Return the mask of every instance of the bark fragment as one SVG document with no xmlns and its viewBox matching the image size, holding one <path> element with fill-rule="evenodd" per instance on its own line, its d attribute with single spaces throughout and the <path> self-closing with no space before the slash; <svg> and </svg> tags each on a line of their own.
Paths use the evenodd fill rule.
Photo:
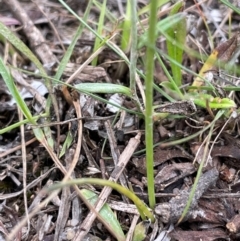
<svg viewBox="0 0 240 241">
<path fill-rule="evenodd" d="M 170 202 L 166 203 L 162 203 L 156 206 L 155 211 L 156 214 L 159 215 L 161 221 L 165 223 L 176 223 L 179 219 L 180 218 L 188 200 L 191 190 L 189 189 L 190 190 L 185 190 L 181 191 L 178 195 L 170 200 Z M 205 173 L 201 176 L 197 185 L 196 191 L 191 204 L 188 214 L 185 216 L 184 221 L 188 220 L 195 207 L 197 206 L 199 200 L 205 191 L 207 191 L 210 186 L 214 185 L 218 177 L 219 172 L 215 169 L 211 169 Z"/>
</svg>

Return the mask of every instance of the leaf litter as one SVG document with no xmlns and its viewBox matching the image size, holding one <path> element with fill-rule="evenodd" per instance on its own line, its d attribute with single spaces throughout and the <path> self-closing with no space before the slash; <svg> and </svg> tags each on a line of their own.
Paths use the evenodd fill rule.
<svg viewBox="0 0 240 241">
<path fill-rule="evenodd" d="M 239 170 L 240 164 L 239 117 L 231 118 L 210 152 L 207 144 L 202 145 L 208 133 L 204 133 L 177 145 L 167 145 L 172 141 L 190 136 L 203 128 L 212 121 L 216 113 L 207 103 L 205 108 L 196 107 L 191 100 L 170 103 L 156 91 L 154 97 L 155 111 L 171 113 L 166 119 L 156 119 L 154 133 L 154 171 L 157 202 L 155 214 L 158 221 L 153 225 L 146 225 L 145 233 L 141 234 L 147 240 L 238 240 L 240 233 L 239 202 Z M 38 71 L 31 62 L 11 45 L 1 38 L 0 43 L 0 53 L 10 66 L 21 70 L 10 70 L 21 95 L 35 115 L 41 115 L 48 94 L 54 95 L 56 106 L 51 108 L 50 133 L 54 141 L 54 153 L 62 149 L 69 132 L 70 140 L 60 160 L 65 170 L 69 170 L 78 146 L 77 136 L 81 135 L 82 141 L 81 150 L 72 173 L 71 178 L 96 177 L 118 181 L 124 186 L 132 189 L 142 199 L 147 203 L 147 192 L 144 131 L 144 122 L 135 101 L 124 95 L 98 93 L 97 97 L 85 93 L 86 96 L 71 88 L 62 89 L 60 85 L 48 90 L 42 78 L 33 73 Z M 55 182 L 61 181 L 65 174 L 57 167 L 54 159 L 40 142 L 36 140 L 32 131 L 33 126 L 26 124 L 25 130 L 27 173 L 23 175 L 21 135 L 17 127 L 1 132 L 0 139 L 0 200 L 0 237 L 3 241 L 26 215 L 36 209 L 47 195 L 40 191 Z M 238 15 L 219 2 L 215 1 L 204 2 L 198 5 L 191 1 L 186 1 L 185 11 L 190 21 L 189 25 L 186 46 L 202 54 L 203 63 L 192 55 L 184 54 L 183 65 L 197 72 L 201 76 L 196 78 L 190 73 L 182 71 L 183 83 L 187 85 L 194 83 L 195 91 L 184 90 L 185 94 L 192 92 L 199 92 L 199 87 L 206 84 L 201 78 L 211 79 L 205 76 L 212 72 L 211 85 L 218 85 L 218 94 L 223 98 L 229 94 L 222 89 L 230 83 L 238 86 L 236 79 L 240 73 L 225 73 L 224 67 L 236 51 L 238 43 L 238 33 L 229 39 L 227 34 L 229 26 L 225 17 L 225 11 L 232 19 L 232 33 L 237 29 Z M 58 69 L 58 64 L 71 41 L 79 23 L 56 1 L 32 2 L 19 1 L 14 15 L 10 5 L 14 6 L 15 1 L 3 1 L 4 7 L 1 12 L 0 21 L 11 28 L 34 51 L 45 66 L 49 76 L 53 76 Z M 40 210 L 28 219 L 28 223 L 19 227 L 14 236 L 16 240 L 116 240 L 108 223 L 90 208 L 91 212 L 77 195 L 77 190 L 66 187 Z M 85 83 L 106 83 L 128 86 L 129 76 L 127 65 L 109 48 L 103 48 L 98 57 L 98 66 L 84 65 L 85 61 L 91 56 L 95 37 L 85 28 L 75 47 L 70 60 L 66 67 L 61 80 L 66 82 L 80 67 L 81 71 L 74 76 L 73 85 Z M 81 191 L 88 190 L 100 198 L 95 211 L 107 206 L 104 211 L 118 222 L 121 230 L 129 241 L 137 222 L 142 229 L 137 210 L 125 196 L 117 193 L 106 187 L 87 185 Z M 0 78 L 0 131 L 19 121 L 16 103 Z M 200 179 L 189 211 L 181 223 L 177 225 L 187 201 L 200 163 L 206 149 L 210 156 L 209 161 L 204 167 L 204 172 Z M 126 6 L 126 1 L 108 1 L 107 8 L 118 19 Z M 68 1 L 69 6 L 82 17 L 86 9 L 87 1 Z M 169 79 L 156 61 L 155 80 L 158 84 Z M 211 144 L 228 118 L 224 118 L 217 121 L 212 134 Z M 88 20 L 94 28 L 94 21 L 98 23 L 99 8 L 93 7 Z M 144 70 L 143 60 L 144 48 L 139 51 L 138 69 Z M 23 185 L 24 178 L 26 182 L 28 213 L 24 206 Z M 155 44 L 162 49 L 166 49 L 166 40 L 160 37 Z M 160 9 L 163 19 L 171 3 Z M 236 91 L 233 98 L 238 111 L 239 95 Z M 76 112 L 76 103 L 80 98 L 81 114 Z M 78 134 L 79 122 L 83 120 L 83 131 Z M 106 29 L 114 29 L 110 21 L 106 21 Z M 139 7 L 146 5 L 148 1 L 138 1 Z M 28 29 L 23 29 L 24 23 L 31 23 Z M 202 53 L 207 53 L 210 57 L 206 61 Z M 164 63 L 170 68 L 169 60 L 164 59 Z M 212 34 L 211 40 L 206 32 L 210 30 Z M 27 13 L 23 16 L 19 16 L 23 9 Z M 119 34 L 114 41 L 119 44 Z M 106 100 L 113 102 L 116 106 L 110 105 Z M 221 60 L 216 66 L 212 63 Z M 9 48 L 9 55 L 4 51 Z M 206 21 L 210 29 L 206 29 Z M 44 122 L 38 124 L 48 126 Z M 194 158 L 198 159 L 193 163 Z"/>
</svg>

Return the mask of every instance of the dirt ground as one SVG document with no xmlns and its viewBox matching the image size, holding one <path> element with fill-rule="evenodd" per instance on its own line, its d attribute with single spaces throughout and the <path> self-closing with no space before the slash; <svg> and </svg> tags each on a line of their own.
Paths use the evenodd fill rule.
<svg viewBox="0 0 240 241">
<path fill-rule="evenodd" d="M 0 35 L 0 55 L 11 68 L 11 73 L 20 93 L 33 115 L 43 114 L 47 98 L 52 95 L 55 100 L 51 105 L 50 117 L 42 117 L 38 119 L 37 127 L 29 124 L 22 125 L 3 132 L 1 130 L 21 121 L 23 117 L 0 75 L 0 78 L 0 241 L 8 237 L 12 240 L 39 240 L 44 241 L 57 240 L 116 240 L 114 232 L 105 220 L 98 214 L 85 205 L 83 193 L 89 190 L 98 195 L 100 200 L 96 208 L 97 212 L 106 201 L 112 210 L 126 236 L 126 240 L 130 240 L 136 224 L 142 222 L 136 207 L 129 199 L 108 187 L 97 185 L 90 185 L 66 187 L 59 193 L 51 196 L 41 190 L 67 177 L 76 178 L 92 177 L 112 180 L 134 191 L 137 196 L 148 204 L 145 151 L 145 126 L 139 108 L 133 100 L 123 95 L 98 93 L 94 96 L 85 94 L 51 81 L 50 91 L 34 64 L 22 53 Z M 156 199 L 157 204 L 154 210 L 156 219 L 155 223 L 143 222 L 145 240 L 211 241 L 218 240 L 240 240 L 240 208 L 239 179 L 240 157 L 239 119 L 238 113 L 239 96 L 236 91 L 231 98 L 236 102 L 236 117 L 223 116 L 215 123 L 210 140 L 206 140 L 211 129 L 201 132 L 216 116 L 217 110 L 198 107 L 188 112 L 189 102 L 175 102 L 170 105 L 164 96 L 155 90 L 154 95 L 154 105 L 160 105 L 159 112 L 167 108 L 171 108 L 171 115 L 154 123 L 154 168 Z M 59 67 L 60 62 L 72 41 L 80 23 L 62 4 L 53 0 L 33 1 L 1 0 L 0 5 L 0 21 L 7 26 L 32 50 L 43 65 L 49 77 L 54 77 Z M 97 66 L 92 66 L 90 61 L 86 62 L 93 52 L 95 37 L 93 33 L 83 26 L 83 32 L 77 40 L 70 59 L 59 81 L 74 85 L 85 83 L 111 83 L 129 86 L 129 70 L 127 64 L 112 50 L 107 46 L 99 52 Z M 188 32 L 186 46 L 201 53 L 210 54 L 213 48 L 210 44 L 208 30 L 212 33 L 214 47 L 229 39 L 228 32 L 237 33 L 239 29 L 239 15 L 218 1 L 204 1 L 199 5 L 194 1 L 186 1 L 184 10 L 191 26 Z M 184 219 L 178 223 L 187 201 L 201 162 L 207 155 L 209 160 L 204 167 L 188 212 Z M 107 10 L 121 23 L 126 7 L 126 0 L 108 0 Z M 112 41 L 120 47 L 121 30 L 117 22 L 106 20 L 102 36 L 113 36 Z M 203 63 L 194 57 L 184 53 L 183 65 L 198 74 Z M 64 1 L 82 18 L 86 10 L 88 1 L 68 0 Z M 101 10 L 95 4 L 91 9 L 87 22 L 93 29 L 97 28 Z M 214 76 L 221 98 L 228 95 L 217 82 L 222 78 L 227 79 L 223 68 L 218 68 Z M 168 78 L 156 60 L 154 75 L 157 86 Z M 142 47 L 138 53 L 137 68 L 145 73 L 144 58 L 146 49 Z M 38 127 L 43 128 L 49 135 L 39 142 L 33 132 Z M 195 76 L 183 70 L 183 81 L 185 86 L 191 84 Z M 159 20 L 166 17 L 173 3 L 169 2 L 161 11 Z M 160 36 L 157 40 L 156 46 L 166 52 L 166 40 Z M 228 78 L 224 84 L 228 86 L 229 81 L 239 87 L 237 72 L 234 80 Z M 122 110 L 103 101 L 103 99 L 123 106 Z M 143 8 L 149 1 L 138 0 L 138 8 Z M 67 138 L 73 139 L 69 146 L 64 144 Z M 164 64 L 170 69 L 169 61 L 163 57 Z M 48 148 L 49 140 L 53 140 L 53 148 Z M 139 88 L 138 90 L 139 100 L 143 102 Z M 194 138 L 184 140 L 194 134 Z M 204 20 L 209 24 L 207 30 Z M 237 66 L 238 56 L 234 58 Z M 140 77 L 139 81 L 143 84 L 144 80 Z M 126 50 L 126 57 L 131 54 Z"/>
</svg>

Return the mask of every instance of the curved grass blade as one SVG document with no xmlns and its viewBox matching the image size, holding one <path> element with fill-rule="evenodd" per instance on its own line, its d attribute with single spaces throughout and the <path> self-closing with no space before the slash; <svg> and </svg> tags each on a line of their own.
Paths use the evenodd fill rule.
<svg viewBox="0 0 240 241">
<path fill-rule="evenodd" d="M 2 23 L 0 21 L 0 34 L 6 38 L 13 46 L 30 59 L 36 66 L 39 70 L 41 74 L 45 77 L 47 77 L 47 75 L 42 65 L 35 55 L 32 52 L 16 35 L 8 28 Z"/>
<path fill-rule="evenodd" d="M 124 187 L 114 182 L 97 178 L 82 178 L 80 179 L 74 179 L 56 184 L 53 185 L 47 189 L 48 192 L 61 188 L 68 186 L 74 185 L 93 184 L 104 186 L 108 186 L 112 188 L 120 193 L 124 195 L 134 202 L 134 203 L 138 209 L 141 216 L 144 221 L 146 217 L 150 219 L 152 223 L 153 223 L 155 219 L 153 214 L 152 213 L 142 200 L 139 199 L 135 194 L 135 193 Z"/>
<path fill-rule="evenodd" d="M 84 28 L 84 26 L 80 24 L 66 52 L 59 65 L 56 73 L 54 77 L 54 78 L 59 80 L 61 77 L 67 64 L 68 63 L 73 51 L 76 44 L 81 35 Z M 92 1 L 94 0 L 89 0 L 88 5 L 84 13 L 83 20 L 84 21 L 86 21 L 88 17 L 90 10 L 92 6 Z"/>
<path fill-rule="evenodd" d="M 29 109 L 24 101 L 20 95 L 18 90 L 17 89 L 16 85 L 15 85 L 11 75 L 8 70 L 3 61 L 1 57 L 0 58 L 0 73 L 12 96 L 15 100 L 18 106 L 21 110 L 24 115 L 28 120 L 30 123 L 35 124 L 36 124 L 36 122 L 31 113 Z"/>
<path fill-rule="evenodd" d="M 240 9 L 234 6 L 230 1 L 224 0 L 220 0 L 221 2 L 227 6 L 240 15 Z"/>
</svg>

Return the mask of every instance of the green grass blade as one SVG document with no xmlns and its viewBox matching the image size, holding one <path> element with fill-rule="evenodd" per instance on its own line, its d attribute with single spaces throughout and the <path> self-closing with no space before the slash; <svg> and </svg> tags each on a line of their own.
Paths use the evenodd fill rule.
<svg viewBox="0 0 240 241">
<path fill-rule="evenodd" d="M 24 115 L 31 124 L 36 125 L 36 120 L 32 115 L 29 109 L 24 101 L 20 95 L 9 72 L 7 68 L 4 64 L 2 58 L 0 58 L 0 74 L 5 82 L 12 96 L 15 100 L 18 106 L 21 110 Z M 39 128 L 35 128 L 37 129 L 33 129 L 33 131 L 37 139 L 40 141 L 44 138 L 44 135 L 41 129 Z"/>
<path fill-rule="evenodd" d="M 155 28 L 154 31 L 155 35 L 154 38 L 158 37 L 161 34 L 166 34 L 166 31 L 173 26 L 178 23 L 181 19 L 185 18 L 185 14 L 181 13 L 178 13 L 173 16 L 169 16 L 166 18 L 162 20 L 157 23 Z M 139 38 L 138 48 L 142 48 L 144 46 L 150 45 L 149 44 L 147 37 L 147 32 L 146 32 L 141 36 Z"/>
<path fill-rule="evenodd" d="M 170 96 L 170 95 L 165 92 L 165 90 L 162 90 L 159 86 L 154 83 L 154 89 L 157 91 L 169 101 L 172 102 L 176 101 L 175 100 L 175 99 Z"/>
<path fill-rule="evenodd" d="M 171 84 L 173 83 L 168 81 L 164 81 L 162 82 L 161 82 L 160 86 L 162 86 L 167 94 L 171 96 L 175 101 L 183 99 L 182 96 L 183 95 L 179 95 L 179 91 L 176 91 L 175 85 Z"/>
<path fill-rule="evenodd" d="M 110 22 L 115 24 L 117 21 L 117 19 L 115 15 L 107 8 L 106 7 L 105 18 L 107 18 Z M 97 0 L 94 0 L 93 2 L 95 6 L 99 9 L 100 12 L 102 8 L 102 3 Z"/>
<path fill-rule="evenodd" d="M 154 181 L 153 158 L 153 118 L 152 120 L 153 112 L 153 94 L 154 64 L 155 48 L 156 32 L 155 34 L 157 19 L 157 1 L 151 1 L 150 9 L 149 26 L 147 38 L 146 63 L 146 67 L 145 90 L 146 99 L 145 122 L 145 132 L 146 152 L 147 180 L 148 186 L 149 204 L 152 209 L 155 205 L 156 200 L 155 199 Z"/>
<path fill-rule="evenodd" d="M 127 1 L 126 13 L 124 19 L 124 21 L 122 25 L 121 43 L 121 48 L 124 52 L 128 52 L 130 43 L 130 33 L 131 29 L 133 26 L 131 22 L 131 9 L 132 1 Z M 134 29 L 136 29 L 136 26 L 134 26 Z"/>
<path fill-rule="evenodd" d="M 168 78 L 169 82 L 169 86 L 170 85 L 172 90 L 174 90 L 176 96 L 171 96 L 170 93 L 167 93 L 168 95 L 172 97 L 176 100 L 177 99 L 184 99 L 184 97 L 181 91 L 170 74 L 163 61 L 162 60 L 161 56 L 157 53 L 156 52 L 156 56 L 158 61 L 164 72 Z M 164 86 L 163 82 L 162 85 Z"/>
<path fill-rule="evenodd" d="M 204 166 L 207 155 L 207 151 L 204 150 L 203 159 L 205 161 L 202 161 L 198 169 L 196 178 L 194 182 L 193 186 L 190 192 L 189 198 L 187 202 L 186 206 L 182 214 L 180 220 L 179 218 L 178 223 L 180 223 L 182 219 L 183 220 L 187 213 L 191 205 L 194 195 L 195 194 L 197 185 L 199 180 L 202 173 L 202 170 Z M 217 114 L 214 119 L 211 123 L 211 129 L 210 129 L 208 137 L 208 138 L 210 142 L 210 137 L 212 134 L 214 126 L 217 120 L 224 114 L 224 110 L 219 110 Z"/>
<path fill-rule="evenodd" d="M 240 15 L 240 9 L 236 7 L 231 3 L 229 2 L 231 1 L 223 0 L 219 0 L 228 7 L 230 8 L 238 14 Z"/>
<path fill-rule="evenodd" d="M 9 29 L 3 24 L 0 21 L 0 34 L 6 38 L 13 46 L 30 59 L 36 66 L 39 70 L 42 75 L 46 77 L 47 76 L 45 71 L 41 63 L 40 62 L 28 47 Z"/>
<path fill-rule="evenodd" d="M 150 10 L 150 2 L 149 4 L 139 10 L 138 14 L 139 16 L 143 14 L 148 13 Z M 170 1 L 171 0 L 155 0 L 156 2 L 156 7 L 159 8 Z"/>
<path fill-rule="evenodd" d="M 27 119 L 22 120 L 24 121 L 20 121 L 4 128 L 0 130 L 0 135 L 10 131 L 16 128 L 17 128 L 22 125 L 25 124 L 29 123 L 29 120 Z M 42 115 L 34 116 L 33 118 L 35 122 L 40 118 L 43 117 L 47 117 L 47 114 L 40 114 Z"/>
<path fill-rule="evenodd" d="M 24 101 L 20 95 L 18 89 L 17 91 L 16 85 L 15 85 L 11 75 L 8 70 L 3 61 L 1 57 L 0 58 L 0 73 L 12 96 L 15 100 L 18 106 L 21 110 L 24 115 L 28 120 L 30 123 L 35 124 L 36 124 L 35 120 L 32 115 L 29 109 Z"/>
<path fill-rule="evenodd" d="M 180 47 L 184 45 L 186 38 L 187 31 L 186 30 L 186 18 L 184 17 L 174 24 L 166 30 L 166 32 L 172 40 L 166 39 L 168 53 L 171 58 L 175 59 L 178 63 L 182 64 L 183 54 L 183 49 Z M 182 77 L 181 68 L 180 68 L 172 62 L 170 62 L 173 78 L 177 86 L 181 86 L 182 84 Z M 180 12 L 184 5 L 183 1 L 178 1 L 174 6 L 170 12 L 169 16 L 174 16 L 179 12 Z"/>
<path fill-rule="evenodd" d="M 129 61 L 128 59 L 121 49 L 112 43 L 108 41 L 105 39 L 100 35 L 92 28 L 81 18 L 62 0 L 59 0 L 60 3 L 72 14 L 90 31 L 105 44 L 110 48 L 117 54 L 129 65 Z"/>
<path fill-rule="evenodd" d="M 100 13 L 100 15 L 98 25 L 97 33 L 100 35 L 102 35 L 104 23 L 105 18 L 106 8 L 107 0 L 104 0 L 102 6 Z M 94 52 L 99 48 L 101 44 L 101 40 L 98 38 L 96 38 L 95 41 L 93 51 Z M 97 65 L 98 57 L 95 57 L 92 61 L 92 65 L 95 66 Z"/>
<path fill-rule="evenodd" d="M 216 116 L 215 115 L 215 119 L 208 125 L 199 131 L 189 136 L 182 138 L 181 139 L 168 142 L 166 142 L 162 144 L 160 144 L 161 149 L 162 148 L 166 148 L 172 146 L 181 145 L 179 144 L 185 143 L 193 139 L 202 135 L 203 135 L 203 133 L 209 129 L 216 121 L 217 120 L 227 111 L 225 110 L 219 110 Z"/>
<path fill-rule="evenodd" d="M 123 241 L 124 239 L 125 241 L 125 236 L 119 222 L 118 221 L 115 214 L 113 212 L 107 203 L 105 203 L 99 212 L 99 214 L 109 225 L 112 229 L 113 232 L 118 234 L 118 237 L 121 237 Z M 95 193 L 91 191 L 86 189 L 82 189 L 81 192 L 85 198 L 89 201 L 91 205 L 95 205 L 98 199 L 98 197 Z"/>
<path fill-rule="evenodd" d="M 138 40 L 137 31 L 136 25 L 137 27 L 137 10 L 136 12 L 137 6 L 137 1 L 135 0 L 131 0 L 133 1 L 129 1 L 128 4 L 131 2 L 130 6 L 131 14 L 131 41 L 130 60 L 130 64 L 129 68 L 130 74 L 130 88 L 134 96 L 138 96 L 136 94 L 136 87 L 135 82 L 136 74 L 137 56 L 138 58 L 137 51 L 137 44 Z"/>
<path fill-rule="evenodd" d="M 73 179 L 68 181 L 55 184 L 48 188 L 46 191 L 50 192 L 54 190 L 68 186 L 74 185 L 93 184 L 110 187 L 129 198 L 131 200 L 132 200 L 138 209 L 143 219 L 147 219 L 145 217 L 149 218 L 153 224 L 155 219 L 153 214 L 141 199 L 138 198 L 135 194 L 135 193 L 124 187 L 114 182 L 107 180 L 96 178 L 82 178 L 80 179 Z"/>
<path fill-rule="evenodd" d="M 59 159 L 60 158 L 66 153 L 66 150 L 70 147 L 73 142 L 73 137 L 70 132 L 68 132 L 67 137 L 64 142 L 63 146 L 59 155 Z"/>
<path fill-rule="evenodd" d="M 68 63 L 73 51 L 76 44 L 81 35 L 84 28 L 84 25 L 80 24 L 71 42 L 71 43 L 68 48 L 58 67 L 58 69 L 54 77 L 56 79 L 60 79 L 65 68 L 67 64 Z M 88 5 L 86 9 L 83 17 L 83 21 L 86 21 L 89 15 L 90 10 L 92 6 L 92 0 L 89 0 Z"/>
<path fill-rule="evenodd" d="M 13 32 L 0 22 L 0 35 L 4 36 L 13 46 L 26 56 L 35 64 L 39 71 L 42 76 L 44 77 L 46 85 L 49 91 L 49 92 L 52 91 L 51 84 L 51 83 L 42 65 L 35 55 L 32 52 Z M 24 114 L 26 118 L 30 120 L 32 124 L 35 124 L 34 120 L 29 110 L 27 109 L 26 108 L 26 104 L 24 105 L 22 99 L 19 99 L 19 95 L 16 95 L 13 97 L 18 99 L 15 99 L 21 107 L 20 107 Z M 50 110 L 51 101 L 48 101 L 47 106 L 43 106 L 48 113 Z M 46 136 L 51 136 L 51 132 L 50 128 L 45 128 Z M 51 137 L 48 140 L 50 145 L 53 142 Z M 49 96 L 49 100 L 52 95 L 50 94 Z M 27 118 L 26 114 L 27 115 L 29 116 Z"/>
</svg>

